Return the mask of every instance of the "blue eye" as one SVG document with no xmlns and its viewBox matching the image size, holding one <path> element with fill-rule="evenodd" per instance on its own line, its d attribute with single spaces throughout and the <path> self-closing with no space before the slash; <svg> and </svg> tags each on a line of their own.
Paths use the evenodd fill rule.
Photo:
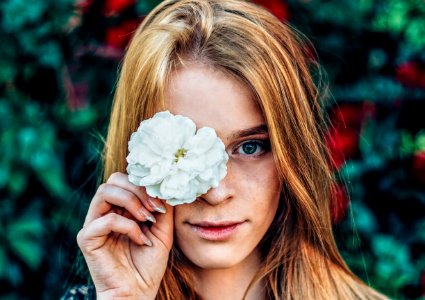
<svg viewBox="0 0 425 300">
<path fill-rule="evenodd" d="M 260 155 L 261 154 L 267 150 L 266 147 L 265 143 L 261 141 L 256 141 L 252 140 L 254 141 L 248 141 L 240 145 L 237 152 L 240 154 L 252 156 Z"/>
</svg>

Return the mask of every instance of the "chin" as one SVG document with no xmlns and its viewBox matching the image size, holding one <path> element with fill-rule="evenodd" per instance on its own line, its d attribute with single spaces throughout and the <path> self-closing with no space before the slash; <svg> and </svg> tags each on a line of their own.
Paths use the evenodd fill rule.
<svg viewBox="0 0 425 300">
<path fill-rule="evenodd" d="M 239 249 L 233 249 L 233 247 L 227 247 L 224 245 L 219 245 L 215 244 L 215 245 L 200 247 L 197 250 L 196 247 L 189 249 L 181 249 L 187 258 L 195 265 L 200 268 L 205 269 L 225 269 L 233 267 L 237 265 L 243 261 L 248 255 L 244 255 L 243 251 Z"/>
<path fill-rule="evenodd" d="M 199 256 L 193 259 L 189 258 L 191 262 L 201 269 L 227 269 L 233 267 L 239 263 L 240 261 L 236 261 L 234 257 L 211 257 L 213 256 L 205 257 L 199 257 Z"/>
</svg>

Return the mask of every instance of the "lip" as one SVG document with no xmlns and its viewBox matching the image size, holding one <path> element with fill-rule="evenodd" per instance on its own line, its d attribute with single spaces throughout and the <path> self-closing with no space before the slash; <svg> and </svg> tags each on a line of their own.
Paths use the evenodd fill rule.
<svg viewBox="0 0 425 300">
<path fill-rule="evenodd" d="M 244 222 L 227 221 L 219 222 L 211 222 L 203 221 L 205 222 L 188 223 L 190 227 L 197 235 L 203 239 L 213 241 L 224 241 L 228 239 L 236 233 L 239 229 L 239 228 Z"/>
</svg>

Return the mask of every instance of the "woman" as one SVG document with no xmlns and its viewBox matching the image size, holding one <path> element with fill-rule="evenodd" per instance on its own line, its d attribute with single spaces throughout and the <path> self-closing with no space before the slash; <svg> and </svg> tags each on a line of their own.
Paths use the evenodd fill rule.
<svg viewBox="0 0 425 300">
<path fill-rule="evenodd" d="M 125 56 L 116 92 L 105 150 L 104 173 L 105 183 L 100 186 L 90 205 L 84 225 L 78 235 L 77 240 L 88 266 L 99 299 L 387 299 L 353 276 L 338 252 L 333 236 L 329 210 L 333 186 L 333 177 L 328 165 L 328 155 L 323 140 L 325 126 L 320 100 L 311 73 L 314 63 L 306 50 L 308 44 L 292 29 L 255 4 L 240 0 L 166 0 L 150 13 L 136 31 Z M 191 203 L 171 207 L 160 199 L 149 197 L 145 189 L 129 182 L 126 167 L 127 146 L 131 135 L 142 121 L 163 110 L 191 118 L 198 127 L 208 126 L 215 129 L 229 156 L 226 178 Z"/>
</svg>

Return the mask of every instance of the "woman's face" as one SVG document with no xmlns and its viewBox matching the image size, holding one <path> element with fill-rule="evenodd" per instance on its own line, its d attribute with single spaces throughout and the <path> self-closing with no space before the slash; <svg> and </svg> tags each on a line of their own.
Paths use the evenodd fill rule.
<svg viewBox="0 0 425 300">
<path fill-rule="evenodd" d="M 166 92 L 167 106 L 171 113 L 183 115 L 192 119 L 198 128 L 206 126 L 214 128 L 225 145 L 229 158 L 227 165 L 227 174 L 217 187 L 211 189 L 192 203 L 175 206 L 175 242 L 189 260 L 202 269 L 229 268 L 252 259 L 259 259 L 257 246 L 269 227 L 277 210 L 280 192 L 280 186 L 271 150 L 265 122 L 259 109 L 254 102 L 248 88 L 235 79 L 219 71 L 197 64 L 190 64 L 174 73 Z"/>
</svg>

